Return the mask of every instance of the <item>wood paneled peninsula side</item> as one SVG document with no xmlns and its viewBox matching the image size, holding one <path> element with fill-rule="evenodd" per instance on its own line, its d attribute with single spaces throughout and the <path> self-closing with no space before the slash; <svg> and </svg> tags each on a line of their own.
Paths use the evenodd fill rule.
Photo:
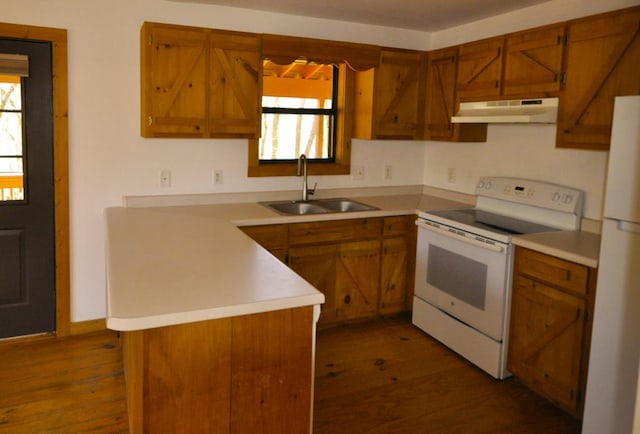
<svg viewBox="0 0 640 434">
<path fill-rule="evenodd" d="M 121 331 L 130 433 L 153 432 L 191 433 L 311 432 L 315 343 L 315 327 L 324 296 L 309 284 L 227 221 L 199 216 L 167 213 L 138 208 L 110 208 L 106 210 L 107 230 L 107 328 Z"/>
</svg>

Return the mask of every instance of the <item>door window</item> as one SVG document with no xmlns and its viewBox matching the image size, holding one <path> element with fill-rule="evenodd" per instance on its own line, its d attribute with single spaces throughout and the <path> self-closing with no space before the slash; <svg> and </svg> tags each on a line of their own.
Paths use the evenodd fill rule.
<svg viewBox="0 0 640 434">
<path fill-rule="evenodd" d="M 25 197 L 24 167 L 23 124 L 23 116 L 22 77 L 28 76 L 28 60 L 27 56 L 11 54 L 0 54 L 0 201 L 22 201 Z"/>
</svg>

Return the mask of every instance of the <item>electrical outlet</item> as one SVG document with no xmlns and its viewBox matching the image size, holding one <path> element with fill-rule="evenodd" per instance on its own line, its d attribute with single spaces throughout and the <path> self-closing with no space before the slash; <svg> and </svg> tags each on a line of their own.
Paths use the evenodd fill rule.
<svg viewBox="0 0 640 434">
<path fill-rule="evenodd" d="M 392 166 L 390 165 L 386 165 L 384 169 L 384 179 L 387 180 L 391 180 L 393 175 Z"/>
<path fill-rule="evenodd" d="M 353 170 L 353 171 L 352 175 L 354 180 L 363 180 L 365 176 L 365 170 L 364 166 L 352 166 Z"/>
<path fill-rule="evenodd" d="M 447 175 L 447 181 L 450 183 L 455 183 L 456 181 L 456 173 L 455 168 L 448 168 Z"/>
<path fill-rule="evenodd" d="M 223 170 L 219 169 L 215 169 L 213 173 L 213 183 L 216 185 L 222 185 L 223 183 Z"/>
<path fill-rule="evenodd" d="M 171 187 L 171 171 L 167 169 L 164 169 L 160 171 L 160 180 L 159 178 L 160 187 L 166 188 Z"/>
</svg>

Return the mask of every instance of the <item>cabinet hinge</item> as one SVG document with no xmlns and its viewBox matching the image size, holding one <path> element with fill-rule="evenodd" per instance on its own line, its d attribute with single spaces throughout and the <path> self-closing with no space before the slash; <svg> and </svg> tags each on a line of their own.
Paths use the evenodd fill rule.
<svg viewBox="0 0 640 434">
<path fill-rule="evenodd" d="M 560 77 L 560 82 L 561 84 L 565 84 L 566 82 L 566 74 L 567 73 L 563 72 Z"/>
<path fill-rule="evenodd" d="M 568 34 L 565 32 L 562 38 L 562 42 L 564 46 L 568 45 Z"/>
</svg>

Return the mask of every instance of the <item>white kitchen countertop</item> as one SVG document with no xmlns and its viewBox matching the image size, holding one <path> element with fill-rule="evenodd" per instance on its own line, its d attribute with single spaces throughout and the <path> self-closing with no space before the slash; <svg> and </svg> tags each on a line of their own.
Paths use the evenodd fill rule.
<svg viewBox="0 0 640 434">
<path fill-rule="evenodd" d="M 436 195 L 411 192 L 407 194 L 351 195 L 347 197 L 380 208 L 373 211 L 321 214 L 296 216 L 282 215 L 256 202 L 222 203 L 169 206 L 154 206 L 153 198 L 143 198 L 144 207 L 119 207 L 107 209 L 107 328 L 124 331 L 136 330 L 324 303 L 324 296 L 236 227 L 241 226 L 379 217 L 410 214 L 421 211 L 470 207 L 475 205 L 470 197 L 456 196 L 452 200 Z M 597 266 L 600 235 L 587 232 L 558 232 L 512 237 L 515 244 L 593 267 Z"/>
<path fill-rule="evenodd" d="M 406 215 L 425 209 L 461 208 L 471 205 L 434 196 L 418 194 L 350 197 L 380 208 L 373 211 L 298 216 L 282 215 L 256 202 L 145 207 L 115 207 L 106 209 L 107 230 L 107 328 L 123 331 L 137 330 L 171 325 L 324 303 L 324 295 L 318 291 L 238 229 L 239 226 Z M 147 199 L 146 205 L 154 204 Z"/>
<path fill-rule="evenodd" d="M 324 304 L 324 295 L 257 244 L 228 221 L 180 213 L 165 213 L 143 208 L 110 208 L 106 210 L 107 226 L 107 327 L 115 330 L 128 331 L 312 305 Z"/>
<path fill-rule="evenodd" d="M 580 231 L 558 231 L 524 235 L 513 236 L 512 240 L 515 245 L 531 249 L 593 268 L 597 268 L 600 245 L 600 235 L 595 233 Z"/>
</svg>

